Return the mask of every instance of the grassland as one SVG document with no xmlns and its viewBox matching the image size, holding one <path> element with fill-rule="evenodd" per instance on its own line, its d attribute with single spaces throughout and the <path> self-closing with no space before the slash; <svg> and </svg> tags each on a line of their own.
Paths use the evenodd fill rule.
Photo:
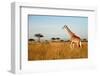
<svg viewBox="0 0 100 76">
<path fill-rule="evenodd" d="M 82 47 L 81 48 L 77 48 L 77 47 L 73 49 L 71 48 L 70 47 L 70 42 L 42 42 L 40 43 L 34 42 L 30 43 L 28 43 L 28 59 L 29 61 L 38 60 L 48 60 L 63 59 L 72 59 L 87 58 L 88 56 L 88 47 L 87 42 L 82 42 Z"/>
</svg>

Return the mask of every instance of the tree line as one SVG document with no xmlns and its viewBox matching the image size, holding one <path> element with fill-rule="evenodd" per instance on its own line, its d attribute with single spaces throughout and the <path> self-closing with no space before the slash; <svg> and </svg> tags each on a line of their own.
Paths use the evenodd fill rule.
<svg viewBox="0 0 100 76">
<path fill-rule="evenodd" d="M 40 33 L 37 34 L 33 35 L 36 37 L 37 37 L 39 43 L 41 40 L 39 40 L 45 36 Z M 65 40 L 60 39 L 62 38 L 56 37 L 52 37 L 51 40 L 54 41 L 59 41 L 63 42 Z M 85 39 L 81 39 L 81 41 L 85 42 L 89 41 L 88 40 L 84 38 Z M 31 38 L 29 39 L 27 40 L 29 41 L 35 41 L 35 39 Z M 70 40 L 67 40 L 68 43 Z M 45 41 L 47 41 L 46 39 Z"/>
</svg>

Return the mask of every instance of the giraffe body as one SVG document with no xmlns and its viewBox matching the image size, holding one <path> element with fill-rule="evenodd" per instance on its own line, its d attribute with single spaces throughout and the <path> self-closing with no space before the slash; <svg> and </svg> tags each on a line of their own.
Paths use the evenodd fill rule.
<svg viewBox="0 0 100 76">
<path fill-rule="evenodd" d="M 64 28 L 66 32 L 67 30 L 68 35 L 69 33 L 71 43 L 70 46 L 72 48 L 74 48 L 76 44 L 77 47 L 81 47 L 81 41 L 80 37 L 76 35 L 65 25 Z"/>
</svg>

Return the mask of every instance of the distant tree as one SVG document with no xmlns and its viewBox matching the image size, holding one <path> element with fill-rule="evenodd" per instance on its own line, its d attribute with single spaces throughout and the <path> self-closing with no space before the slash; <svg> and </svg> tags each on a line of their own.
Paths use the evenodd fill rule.
<svg viewBox="0 0 100 76">
<path fill-rule="evenodd" d="M 88 39 L 83 39 L 84 42 L 88 41 L 86 40 Z"/>
<path fill-rule="evenodd" d="M 55 40 L 57 39 L 53 37 L 53 38 L 50 39 Z"/>
<path fill-rule="evenodd" d="M 59 40 L 62 42 L 64 42 L 64 40 Z"/>
<path fill-rule="evenodd" d="M 40 38 L 45 37 L 43 35 L 39 33 L 40 34 L 35 34 L 35 38 L 36 36 L 38 38 L 38 42 L 40 42 Z"/>
<path fill-rule="evenodd" d="M 28 39 L 28 41 L 36 41 L 33 39 Z"/>
<path fill-rule="evenodd" d="M 28 39 L 29 43 L 32 43 L 36 40 L 33 39 Z"/>
<path fill-rule="evenodd" d="M 49 43 L 49 41 L 47 40 L 45 40 L 45 43 Z"/>
<path fill-rule="evenodd" d="M 56 40 L 60 40 L 59 36 L 58 38 L 57 36 Z"/>
<path fill-rule="evenodd" d="M 67 42 L 70 42 L 70 40 L 67 40 Z"/>
</svg>

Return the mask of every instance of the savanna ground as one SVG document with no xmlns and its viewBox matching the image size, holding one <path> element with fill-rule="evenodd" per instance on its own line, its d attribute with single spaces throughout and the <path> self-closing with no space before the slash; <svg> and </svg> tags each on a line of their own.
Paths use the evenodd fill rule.
<svg viewBox="0 0 100 76">
<path fill-rule="evenodd" d="M 28 43 L 28 59 L 29 61 L 36 60 L 48 60 L 63 59 L 75 59 L 84 58 L 88 58 L 88 42 L 82 42 L 82 47 L 81 48 L 77 48 L 77 47 L 72 49 L 71 47 L 70 49 L 70 42 L 42 42 L 40 43 L 34 42 L 30 43 Z"/>
</svg>

